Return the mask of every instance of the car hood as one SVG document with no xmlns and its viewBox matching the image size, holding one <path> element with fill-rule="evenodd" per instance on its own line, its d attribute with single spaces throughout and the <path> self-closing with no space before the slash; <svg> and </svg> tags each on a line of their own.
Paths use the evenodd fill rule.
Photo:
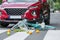
<svg viewBox="0 0 60 40">
<path fill-rule="evenodd" d="M 24 2 L 16 3 L 8 3 L 6 2 L 2 4 L 2 7 L 7 8 L 27 8 L 35 3 L 37 2 L 30 3 L 32 2 L 28 3 Z"/>
</svg>

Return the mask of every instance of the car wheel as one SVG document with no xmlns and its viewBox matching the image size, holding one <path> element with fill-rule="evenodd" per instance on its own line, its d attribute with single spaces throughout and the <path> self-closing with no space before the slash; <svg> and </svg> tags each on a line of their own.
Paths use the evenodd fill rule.
<svg viewBox="0 0 60 40">
<path fill-rule="evenodd" d="M 48 25 L 50 24 L 50 9 L 45 9 L 47 10 L 43 10 L 43 15 L 45 24 Z"/>
</svg>

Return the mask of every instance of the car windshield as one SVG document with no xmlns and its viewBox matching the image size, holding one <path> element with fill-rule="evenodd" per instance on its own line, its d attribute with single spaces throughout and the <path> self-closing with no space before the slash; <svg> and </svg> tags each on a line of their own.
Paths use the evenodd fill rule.
<svg viewBox="0 0 60 40">
<path fill-rule="evenodd" d="M 8 2 L 37 2 L 39 0 L 8 0 Z"/>
</svg>

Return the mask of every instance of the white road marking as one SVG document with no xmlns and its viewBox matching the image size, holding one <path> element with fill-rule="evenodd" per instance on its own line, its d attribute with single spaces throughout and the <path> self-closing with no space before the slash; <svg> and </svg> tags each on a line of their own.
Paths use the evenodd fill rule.
<svg viewBox="0 0 60 40">
<path fill-rule="evenodd" d="M 7 31 L 8 30 L 0 30 L 0 34 Z"/>
<path fill-rule="evenodd" d="M 49 30 L 46 35 L 44 39 L 45 40 L 60 40 L 60 30 Z"/>
<path fill-rule="evenodd" d="M 18 32 L 9 37 L 3 40 L 25 40 L 25 38 L 26 38 L 30 35 L 25 32 Z M 33 32 L 35 31 L 33 30 L 29 30 Z"/>
</svg>

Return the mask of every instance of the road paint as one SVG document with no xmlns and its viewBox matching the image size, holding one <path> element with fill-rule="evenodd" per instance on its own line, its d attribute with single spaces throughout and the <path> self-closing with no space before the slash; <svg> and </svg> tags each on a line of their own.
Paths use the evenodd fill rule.
<svg viewBox="0 0 60 40">
<path fill-rule="evenodd" d="M 8 30 L 0 30 L 0 34 L 7 31 Z"/>
<path fill-rule="evenodd" d="M 34 31 L 32 35 L 28 36 L 25 40 L 43 40 L 43 39 L 45 36 L 47 32 L 48 31 L 41 31 L 38 33 L 37 33 Z"/>
<path fill-rule="evenodd" d="M 25 32 L 18 32 L 4 39 L 5 40 L 23 40 L 29 36 L 30 35 Z M 28 30 L 33 32 L 35 31 L 33 30 Z"/>
<path fill-rule="evenodd" d="M 46 35 L 44 39 L 45 40 L 60 40 L 60 30 L 49 30 Z"/>
</svg>

